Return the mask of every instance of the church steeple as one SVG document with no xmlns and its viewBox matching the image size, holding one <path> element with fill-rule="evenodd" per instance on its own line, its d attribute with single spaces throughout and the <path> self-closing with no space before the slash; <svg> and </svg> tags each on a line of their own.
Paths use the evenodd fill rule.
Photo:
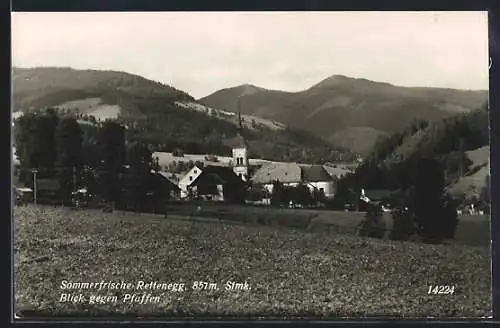
<svg viewBox="0 0 500 328">
<path fill-rule="evenodd" d="M 240 99 L 238 96 L 237 103 L 238 117 L 239 131 L 240 135 L 242 135 L 243 129 L 241 113 L 240 100 Z"/>
<path fill-rule="evenodd" d="M 243 122 L 241 114 L 240 105 L 240 98 L 237 99 L 238 121 L 238 134 L 232 150 L 233 156 L 233 171 L 245 181 L 248 179 L 248 165 L 249 167 L 247 148 L 247 143 L 243 135 Z"/>
</svg>

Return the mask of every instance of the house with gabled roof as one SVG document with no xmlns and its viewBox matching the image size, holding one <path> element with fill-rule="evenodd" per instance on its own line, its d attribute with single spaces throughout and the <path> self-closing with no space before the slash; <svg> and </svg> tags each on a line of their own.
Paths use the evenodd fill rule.
<svg viewBox="0 0 500 328">
<path fill-rule="evenodd" d="M 244 200 L 246 189 L 246 184 L 240 177 L 236 175 L 231 167 L 215 166 L 206 166 L 193 182 L 188 187 L 188 193 L 204 200 L 217 201 L 222 201 L 239 203 Z"/>
</svg>

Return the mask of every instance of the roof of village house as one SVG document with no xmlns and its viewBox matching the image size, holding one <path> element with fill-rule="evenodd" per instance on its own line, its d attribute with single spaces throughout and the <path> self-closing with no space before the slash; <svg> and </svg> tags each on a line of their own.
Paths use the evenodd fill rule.
<svg viewBox="0 0 500 328">
<path fill-rule="evenodd" d="M 322 165 L 301 165 L 302 175 L 302 181 L 305 182 L 313 182 L 330 181 L 332 180 L 332 176 L 328 173 Z"/>
<path fill-rule="evenodd" d="M 268 164 L 264 164 L 260 169 L 258 169 L 255 173 L 250 180 L 255 183 L 260 183 L 264 184 L 268 183 L 272 183 L 275 181 L 279 181 L 283 183 L 298 183 L 302 181 L 302 174 L 301 169 L 299 165 L 295 163 L 272 163 Z"/>
<path fill-rule="evenodd" d="M 192 183 L 192 185 L 211 184 L 240 184 L 244 182 L 237 176 L 230 167 L 214 166 L 210 165 L 203 168 L 201 173 Z"/>
<path fill-rule="evenodd" d="M 323 165 L 324 169 L 327 171 L 330 176 L 337 178 L 339 178 L 350 173 L 351 173 L 351 171 L 344 168 L 339 167 L 335 167 L 326 165 Z"/>
<path fill-rule="evenodd" d="M 160 171 L 157 173 L 160 175 L 178 188 L 177 184 L 178 182 L 183 176 L 182 174 L 172 173 Z"/>
<path fill-rule="evenodd" d="M 180 189 L 175 182 L 172 181 L 159 172 L 157 173 L 153 173 L 152 176 L 155 177 L 160 178 L 160 180 L 164 186 L 166 186 L 169 190 L 173 190 L 175 191 L 180 190 Z"/>
</svg>

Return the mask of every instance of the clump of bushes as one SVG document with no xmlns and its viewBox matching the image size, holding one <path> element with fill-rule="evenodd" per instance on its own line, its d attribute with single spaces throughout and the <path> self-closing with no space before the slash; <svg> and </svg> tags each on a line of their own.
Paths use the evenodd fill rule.
<svg viewBox="0 0 500 328">
<path fill-rule="evenodd" d="M 390 240 L 406 241 L 410 239 L 416 232 L 415 222 L 410 212 L 405 209 L 401 208 L 393 211 L 392 216 L 393 224 L 389 236 Z"/>
<path fill-rule="evenodd" d="M 386 228 L 385 223 L 382 217 L 382 210 L 380 206 L 371 204 L 368 208 L 365 218 L 360 224 L 359 232 L 359 236 L 365 237 L 376 238 L 383 238 L 385 234 Z"/>
</svg>

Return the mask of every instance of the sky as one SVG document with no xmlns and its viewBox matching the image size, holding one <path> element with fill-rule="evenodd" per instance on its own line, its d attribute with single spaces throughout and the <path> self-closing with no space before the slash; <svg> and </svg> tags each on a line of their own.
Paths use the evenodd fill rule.
<svg viewBox="0 0 500 328">
<path fill-rule="evenodd" d="M 196 98 L 204 97 L 217 90 L 244 84 L 253 84 L 260 87 L 294 92 L 304 90 L 332 75 L 343 75 L 406 86 L 420 86 L 488 90 L 488 35 L 487 12 L 130 12 L 40 13 L 13 12 L 12 17 L 12 65 L 19 67 L 59 66 L 80 69 L 96 69 L 125 71 L 167 84 L 187 92 Z"/>
</svg>

